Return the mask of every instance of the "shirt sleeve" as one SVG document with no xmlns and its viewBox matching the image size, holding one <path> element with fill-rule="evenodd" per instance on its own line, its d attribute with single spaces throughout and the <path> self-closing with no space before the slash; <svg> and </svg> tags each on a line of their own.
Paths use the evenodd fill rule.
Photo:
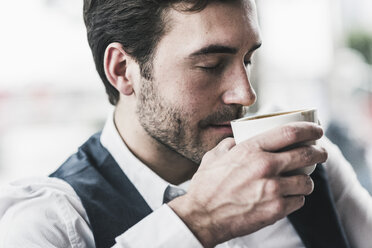
<svg viewBox="0 0 372 248">
<path fill-rule="evenodd" d="M 59 179 L 53 178 L 34 178 L 15 182 L 0 189 L 0 247 L 15 248 L 21 247 L 34 248 L 46 247 L 57 248 L 95 248 L 94 239 L 85 210 L 79 198 L 69 184 Z M 116 248 L 129 247 L 139 248 L 144 247 L 196 247 L 202 247 L 197 239 L 177 215 L 167 205 L 163 205 L 127 231 L 116 238 Z"/>
<path fill-rule="evenodd" d="M 93 235 L 90 229 L 88 218 L 78 196 L 74 192 L 70 185 L 63 181 L 55 178 L 34 178 L 15 182 L 0 189 L 0 247 L 15 248 L 21 247 L 34 248 L 46 247 L 86 248 L 95 247 Z"/>
<path fill-rule="evenodd" d="M 170 248 L 174 247 L 181 248 L 202 248 L 201 244 L 178 216 L 173 211 L 168 205 L 164 204 L 163 206 L 156 210 L 124 233 L 116 238 L 116 244 L 113 248 L 127 248 L 131 247 L 136 248 L 146 248 L 150 247 L 157 248 Z"/>
<path fill-rule="evenodd" d="M 337 210 L 350 243 L 351 247 L 366 248 L 371 247 L 372 239 L 371 231 L 372 229 L 372 199 L 369 193 L 361 186 L 353 169 L 349 162 L 344 158 L 338 147 L 325 138 L 323 138 L 320 143 L 327 150 L 329 155 L 325 167 L 328 174 L 330 187 L 334 197 Z"/>
</svg>

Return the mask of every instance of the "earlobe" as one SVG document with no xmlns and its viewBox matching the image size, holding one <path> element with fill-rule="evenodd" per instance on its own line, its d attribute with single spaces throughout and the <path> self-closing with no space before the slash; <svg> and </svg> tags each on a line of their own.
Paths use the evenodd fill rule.
<svg viewBox="0 0 372 248">
<path fill-rule="evenodd" d="M 120 93 L 126 95 L 130 95 L 134 92 L 133 83 L 130 79 L 131 78 L 128 74 L 128 63 L 131 58 L 129 56 L 124 50 L 120 44 L 115 42 L 108 45 L 105 51 L 104 60 L 104 68 L 106 76 L 111 85 L 117 89 Z"/>
</svg>

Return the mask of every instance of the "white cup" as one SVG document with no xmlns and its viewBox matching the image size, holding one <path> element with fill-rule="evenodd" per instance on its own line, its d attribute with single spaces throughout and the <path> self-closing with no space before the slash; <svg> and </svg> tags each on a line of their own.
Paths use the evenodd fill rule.
<svg viewBox="0 0 372 248">
<path fill-rule="evenodd" d="M 262 133 L 267 131 L 275 127 L 283 125 L 292 122 L 304 121 L 318 123 L 317 113 L 317 109 L 306 109 L 304 110 L 299 110 L 283 112 L 273 113 L 269 114 L 246 117 L 232 121 L 231 124 L 235 141 L 237 145 L 238 144 L 245 140 Z M 315 165 L 311 165 L 291 172 L 290 174 L 298 174 L 303 173 L 309 175 L 315 170 Z"/>
</svg>

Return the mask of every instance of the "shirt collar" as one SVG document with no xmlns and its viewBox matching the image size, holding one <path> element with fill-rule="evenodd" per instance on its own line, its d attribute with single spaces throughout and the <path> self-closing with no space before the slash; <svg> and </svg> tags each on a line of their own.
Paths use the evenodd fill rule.
<svg viewBox="0 0 372 248">
<path fill-rule="evenodd" d="M 159 208 L 163 203 L 163 195 L 166 188 L 169 184 L 150 169 L 131 152 L 121 137 L 114 122 L 114 111 L 111 111 L 103 128 L 100 140 L 102 145 L 107 149 L 117 163 L 145 200 L 152 210 Z M 184 188 L 188 184 L 184 184 L 180 187 Z"/>
</svg>

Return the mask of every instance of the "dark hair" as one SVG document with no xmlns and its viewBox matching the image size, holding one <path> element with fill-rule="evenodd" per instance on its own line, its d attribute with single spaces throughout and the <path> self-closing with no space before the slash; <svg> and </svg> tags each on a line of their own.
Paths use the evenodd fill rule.
<svg viewBox="0 0 372 248">
<path fill-rule="evenodd" d="M 121 44 L 126 52 L 136 60 L 140 67 L 142 76 L 148 79 L 151 78 L 151 59 L 155 48 L 158 42 L 166 30 L 166 10 L 177 5 L 185 11 L 199 11 L 205 8 L 210 0 L 84 0 L 84 20 L 87 30 L 88 41 L 92 51 L 96 68 L 104 84 L 111 104 L 116 105 L 119 99 L 119 93 L 109 82 L 105 74 L 103 64 L 105 50 L 110 43 L 117 42 Z"/>
</svg>

